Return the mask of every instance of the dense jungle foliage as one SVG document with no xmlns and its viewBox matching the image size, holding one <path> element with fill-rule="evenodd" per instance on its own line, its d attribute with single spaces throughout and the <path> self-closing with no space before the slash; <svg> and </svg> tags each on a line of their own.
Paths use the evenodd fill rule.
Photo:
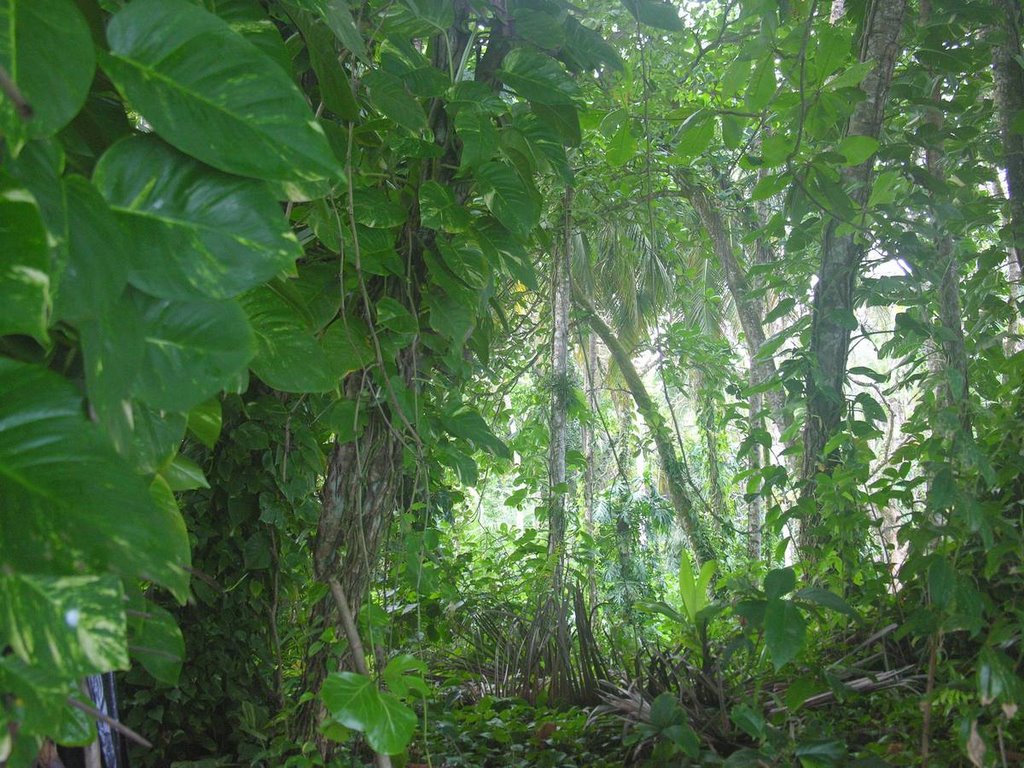
<svg viewBox="0 0 1024 768">
<path fill-rule="evenodd" d="M 844 766 L 1004 766 L 1024 764 L 1024 325 L 1024 53 L 1018 0 L 11 0 L 0 0 L 0 766 L 57 765 L 53 746 L 95 743 L 98 727 L 129 739 L 133 766 Z M 82 681 L 116 670 L 120 714 L 96 712 Z"/>
</svg>

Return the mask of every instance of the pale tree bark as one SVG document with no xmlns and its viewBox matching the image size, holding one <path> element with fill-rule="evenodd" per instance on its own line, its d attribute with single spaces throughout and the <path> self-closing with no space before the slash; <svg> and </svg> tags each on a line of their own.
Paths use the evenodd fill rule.
<svg viewBox="0 0 1024 768">
<path fill-rule="evenodd" d="M 582 428 L 582 441 L 586 464 L 584 479 L 584 514 L 587 533 L 591 536 L 595 535 L 594 517 L 596 494 L 596 476 L 595 469 L 597 439 L 595 431 L 590 423 L 583 423 Z M 584 363 L 586 379 L 586 390 L 588 406 L 592 414 L 597 414 L 599 406 L 597 395 L 597 338 L 593 331 L 588 331 L 586 338 L 586 347 L 584 351 Z M 597 603 L 597 593 L 595 567 L 592 559 L 588 559 L 586 570 L 589 605 L 594 607 Z"/>
<path fill-rule="evenodd" d="M 677 174 L 676 183 L 687 195 L 710 240 L 715 256 L 721 267 L 734 302 L 743 333 L 752 373 L 752 382 L 756 385 L 774 378 L 776 374 L 774 358 L 758 358 L 760 351 L 766 340 L 763 324 L 764 311 L 760 300 L 754 296 L 745 272 L 736 255 L 729 226 L 720 211 L 720 207 L 699 184 L 688 182 Z M 769 415 L 779 432 L 783 432 L 789 425 L 785 410 L 785 399 L 782 390 L 774 387 L 765 392 Z"/>
<path fill-rule="evenodd" d="M 844 393 L 851 331 L 848 319 L 853 316 L 853 291 L 865 250 L 864 241 L 847 225 L 832 217 L 826 224 L 822 244 L 822 261 L 815 287 L 809 355 L 811 369 L 806 381 L 807 411 L 804 432 L 803 477 L 805 497 L 815 498 L 815 476 L 821 471 L 831 472 L 836 458 L 823 455 L 825 445 L 839 429 L 845 409 Z M 891 77 L 900 48 L 900 36 L 906 0 L 873 0 L 867 6 L 862 41 L 861 60 L 875 65 L 861 83 L 864 98 L 856 105 L 847 127 L 847 136 L 865 136 L 876 139 L 880 136 Z M 862 164 L 841 169 L 842 180 L 855 209 L 864 209 L 869 198 L 873 166 L 873 156 Z M 801 546 L 806 556 L 812 557 L 820 538 L 820 511 L 815 503 L 802 522 Z"/>
<path fill-rule="evenodd" d="M 1019 61 L 1023 52 L 1021 42 L 1022 11 L 1018 0 L 995 0 L 994 5 L 998 19 L 988 33 L 994 38 L 993 55 L 994 98 L 1002 145 L 1003 167 L 1006 176 L 1010 245 L 1019 265 L 1024 267 L 1024 134 L 1012 130 L 1013 119 L 1024 107 L 1024 69 Z"/>
<path fill-rule="evenodd" d="M 595 333 L 600 337 L 614 359 L 630 391 L 638 411 L 646 423 L 656 447 L 660 464 L 668 485 L 669 493 L 678 521 L 689 539 L 695 560 L 699 563 L 717 559 L 718 553 L 713 544 L 706 525 L 695 508 L 687 488 L 688 477 L 682 462 L 675 452 L 670 429 L 647 390 L 628 353 L 609 326 L 604 322 L 588 299 L 576 292 L 572 298 L 587 315 L 587 319 Z"/>
</svg>

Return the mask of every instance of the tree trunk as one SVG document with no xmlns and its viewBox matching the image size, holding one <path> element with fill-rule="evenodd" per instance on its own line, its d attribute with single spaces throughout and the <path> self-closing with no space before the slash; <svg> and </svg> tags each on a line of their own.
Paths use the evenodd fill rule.
<svg viewBox="0 0 1024 768">
<path fill-rule="evenodd" d="M 1006 174 L 1008 197 L 1010 245 L 1019 265 L 1024 266 L 1024 135 L 1012 129 L 1013 120 L 1024 107 L 1024 71 L 1018 58 L 1022 55 L 1021 38 L 1021 8 L 1018 0 L 996 0 L 995 5 L 999 18 L 989 33 L 995 38 L 992 54 L 993 58 L 994 96 L 997 118 L 1002 142 L 1003 168 Z"/>
<path fill-rule="evenodd" d="M 350 443 L 334 444 L 321 494 L 321 509 L 313 555 L 314 574 L 323 583 L 335 578 L 348 598 L 353 615 L 357 617 L 371 582 L 371 576 L 400 499 L 403 443 L 412 428 L 401 415 L 389 383 L 381 389 L 388 401 L 368 406 L 368 421 L 361 435 Z M 299 708 L 292 731 L 298 741 L 316 741 L 325 760 L 334 746 L 319 734 L 322 709 L 318 695 L 328 670 L 327 645 L 307 659 L 303 675 L 303 692 L 316 694 Z M 418 313 L 421 285 L 426 269 L 424 250 L 433 246 L 434 233 L 422 231 L 418 209 L 412 209 L 405 225 L 407 284 L 396 297 L 415 317 Z M 460 150 L 444 108 L 435 108 L 429 111 L 430 129 L 441 156 L 419 179 L 421 184 L 431 179 L 443 185 L 450 183 L 460 164 Z M 455 17 L 448 33 L 436 35 L 429 45 L 434 67 L 446 72 L 449 60 L 460 60 L 470 39 L 465 24 L 469 9 L 467 2 L 454 2 Z M 414 344 L 399 352 L 394 360 L 398 378 L 411 389 L 420 376 L 418 358 Z M 343 386 L 347 399 L 361 403 L 363 391 L 380 387 L 369 368 L 350 374 Z M 313 619 L 324 626 L 337 623 L 337 611 L 330 593 L 316 606 Z M 503 34 L 496 29 L 489 40 L 487 55 L 499 63 L 507 48 Z M 371 290 L 361 284 L 363 300 L 368 306 L 370 290 L 388 291 L 384 284 L 371 285 Z M 356 229 L 351 190 L 348 199 L 351 230 Z M 372 321 L 372 310 L 366 305 L 367 323 Z M 462 188 L 457 194 L 464 196 L 468 191 Z M 353 169 L 347 168 L 349 180 Z"/>
<path fill-rule="evenodd" d="M 595 472 L 596 448 L 597 442 L 594 428 L 588 423 L 583 423 L 582 428 L 582 441 L 586 464 L 584 479 L 585 530 L 592 538 L 595 534 L 594 517 L 596 490 Z M 585 351 L 586 386 L 588 406 L 595 415 L 599 406 L 597 397 L 596 374 L 597 337 L 591 330 L 587 335 L 587 347 Z M 590 607 L 597 605 L 597 592 L 594 559 L 588 558 L 586 567 L 587 589 Z"/>
<path fill-rule="evenodd" d="M 706 383 L 701 375 L 701 380 L 698 385 L 701 392 L 700 396 L 699 417 L 701 425 L 701 430 L 705 445 L 706 463 L 711 511 L 716 520 L 722 521 L 726 519 L 725 498 L 722 490 L 718 441 L 718 433 L 716 424 L 714 399 L 706 387 Z"/>
<path fill-rule="evenodd" d="M 759 384 L 776 376 L 776 366 L 773 358 L 761 359 L 757 356 L 766 340 L 763 325 L 764 312 L 760 300 L 753 296 L 745 271 L 739 262 L 734 251 L 729 228 L 717 205 L 700 185 L 687 182 L 677 173 L 676 183 L 686 193 L 710 239 L 714 253 L 722 269 L 739 318 L 752 371 L 756 373 L 754 383 Z M 785 399 L 781 388 L 773 388 L 765 392 L 769 415 L 780 434 L 789 426 L 785 411 Z"/>
<path fill-rule="evenodd" d="M 568 426 L 567 421 L 568 399 L 568 351 L 569 329 L 571 220 L 572 191 L 566 191 L 564 203 L 564 229 L 562 243 L 554 249 L 551 286 L 552 330 L 551 405 L 549 424 L 549 441 L 548 464 L 549 494 L 548 513 L 549 517 L 548 552 L 556 561 L 552 582 L 553 592 L 560 594 L 563 584 L 567 524 L 566 501 L 566 461 Z"/>
<path fill-rule="evenodd" d="M 648 392 L 628 353 L 609 326 L 602 320 L 588 300 L 577 292 L 573 299 L 587 314 L 590 325 L 604 343 L 617 363 L 638 410 L 645 421 L 655 444 L 662 470 L 666 478 L 674 510 L 682 528 L 688 536 L 695 559 L 699 563 L 717 559 L 718 554 L 709 536 L 705 522 L 701 519 L 694 506 L 686 487 L 688 478 L 681 461 L 675 452 L 670 431 L 664 419 Z"/>
<path fill-rule="evenodd" d="M 811 369 L 806 381 L 807 411 L 804 432 L 803 476 L 805 497 L 815 498 L 815 477 L 819 471 L 830 472 L 836 460 L 834 456 L 823 456 L 825 445 L 839 429 L 845 408 L 844 390 L 853 312 L 853 290 L 866 247 L 848 225 L 841 230 L 841 222 L 833 218 L 825 226 L 822 249 L 822 261 L 815 287 L 809 355 Z M 879 137 L 893 68 L 900 49 L 899 40 L 906 0 L 874 0 L 867 6 L 860 61 L 876 63 L 860 85 L 865 98 L 857 104 L 847 126 L 847 136 Z M 859 165 L 842 169 L 842 179 L 856 210 L 863 209 L 869 198 L 874 157 Z M 802 522 L 801 545 L 807 556 L 812 556 L 821 539 L 819 508 L 814 504 Z"/>
<path fill-rule="evenodd" d="M 564 194 L 562 242 L 553 249 L 551 291 L 552 327 L 551 409 L 549 423 L 548 477 L 549 481 L 548 525 L 548 554 L 553 560 L 551 591 L 545 609 L 555 620 L 554 645 L 550 650 L 550 691 L 553 701 L 570 701 L 574 695 L 574 686 L 571 677 L 571 644 L 568 623 L 568 610 L 565 580 L 567 532 L 567 481 L 566 460 L 568 437 L 568 396 L 570 384 L 568 374 L 570 273 L 572 238 L 571 216 L 573 195 L 569 188 Z"/>
<path fill-rule="evenodd" d="M 752 494 L 744 494 L 747 506 L 747 550 L 751 561 L 757 561 L 761 559 L 762 539 L 762 527 L 763 515 L 761 494 L 757 492 Z M 759 393 L 750 396 L 748 400 L 749 421 L 749 428 L 751 432 L 763 428 L 762 398 Z M 747 467 L 756 474 L 762 467 L 762 448 L 758 442 L 751 446 Z M 752 367 L 749 373 L 751 385 L 756 385 L 755 372 Z"/>
<path fill-rule="evenodd" d="M 369 588 L 371 575 L 397 503 L 401 476 L 401 442 L 396 431 L 379 408 L 371 408 L 368 422 L 361 436 L 352 442 L 333 446 L 321 495 L 321 511 L 314 547 L 314 573 L 322 582 L 333 577 L 339 580 L 349 598 L 353 613 L 357 616 Z M 317 739 L 321 712 L 319 698 L 315 697 L 303 705 L 298 716 L 295 736 L 303 740 Z M 303 691 L 318 692 L 329 671 L 326 650 L 309 658 L 303 677 Z M 336 613 L 333 598 L 328 593 L 315 608 L 313 620 L 325 627 L 335 621 Z M 345 387 L 347 398 L 357 401 L 364 386 L 369 384 L 369 374 L 361 371 L 350 376 Z"/>
<path fill-rule="evenodd" d="M 938 314 L 941 327 L 946 331 L 939 345 L 942 356 L 942 367 L 946 380 L 940 384 L 943 406 L 956 408 L 960 429 L 970 431 L 971 423 L 968 405 L 968 366 L 959 293 L 960 272 L 952 238 L 946 231 L 939 230 L 935 238 L 936 258 L 932 267 L 933 283 L 937 294 Z M 945 151 L 940 138 L 937 144 L 926 149 L 926 167 L 937 181 L 945 181 Z M 928 120 L 936 129 L 935 135 L 940 137 L 943 123 L 941 77 L 933 87 L 932 98 L 937 106 L 929 111 Z M 930 11 L 930 2 L 923 0 L 921 7 L 921 20 L 924 24 Z"/>
</svg>

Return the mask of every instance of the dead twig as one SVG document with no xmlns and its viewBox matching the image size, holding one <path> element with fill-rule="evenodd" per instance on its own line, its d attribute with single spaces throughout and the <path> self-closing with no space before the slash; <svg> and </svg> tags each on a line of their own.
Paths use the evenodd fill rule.
<svg viewBox="0 0 1024 768">
<path fill-rule="evenodd" d="M 149 741 L 130 728 L 98 709 L 73 697 L 68 697 L 67 703 L 73 707 L 78 709 L 97 720 L 105 723 L 112 729 L 122 734 L 127 738 L 140 745 L 147 748 L 151 748 L 154 746 Z"/>
</svg>

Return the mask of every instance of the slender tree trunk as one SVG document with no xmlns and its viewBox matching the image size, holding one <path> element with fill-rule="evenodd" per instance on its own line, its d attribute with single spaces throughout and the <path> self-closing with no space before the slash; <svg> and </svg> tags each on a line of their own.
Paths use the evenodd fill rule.
<svg viewBox="0 0 1024 768">
<path fill-rule="evenodd" d="M 551 405 L 549 423 L 549 441 L 548 464 L 549 493 L 548 512 L 549 519 L 548 552 L 556 559 L 552 583 L 554 594 L 560 595 L 563 585 L 567 523 L 566 500 L 566 460 L 568 429 L 567 417 L 568 405 L 568 354 L 570 286 L 571 209 L 572 193 L 567 190 L 564 201 L 564 229 L 562 243 L 554 249 L 551 286 L 552 330 Z"/>
<path fill-rule="evenodd" d="M 750 361 L 751 369 L 756 372 L 756 384 L 766 381 L 776 376 L 776 366 L 773 358 L 762 359 L 757 356 L 766 340 L 763 325 L 764 312 L 760 300 L 753 296 L 745 271 L 736 257 L 729 228 L 716 203 L 700 185 L 688 182 L 677 174 L 676 183 L 686 193 L 710 239 L 715 255 L 722 269 L 736 308 Z M 769 415 L 779 432 L 783 432 L 789 425 L 785 410 L 785 399 L 781 388 L 771 388 L 765 394 Z"/>
<path fill-rule="evenodd" d="M 717 559 L 718 554 L 708 533 L 706 525 L 697 512 L 687 489 L 687 476 L 681 461 L 675 452 L 670 429 L 647 390 L 628 353 L 609 326 L 602 320 L 588 300 L 577 293 L 573 295 L 576 302 L 587 314 L 589 323 L 613 356 L 626 382 L 638 410 L 648 426 L 657 451 L 660 463 L 668 484 L 673 507 L 682 528 L 688 536 L 695 559 L 699 563 Z"/>
<path fill-rule="evenodd" d="M 568 398 L 569 386 L 568 367 L 571 246 L 572 242 L 572 189 L 566 189 L 563 202 L 563 229 L 561 243 L 554 248 L 551 285 L 552 335 L 551 398 L 549 425 L 548 476 L 549 484 L 548 519 L 548 552 L 553 561 L 551 591 L 540 610 L 554 621 L 554 645 L 548 648 L 550 663 L 550 692 L 553 701 L 570 701 L 576 695 L 572 676 L 571 642 L 568 624 L 568 601 L 565 583 L 567 534 L 567 480 L 566 459 L 568 439 Z"/>
<path fill-rule="evenodd" d="M 825 226 L 822 248 L 822 261 L 815 288 L 809 356 L 811 369 L 806 381 L 807 411 L 804 432 L 803 479 L 805 497 L 815 497 L 815 476 L 822 470 L 830 472 L 836 458 L 823 455 L 825 445 L 839 429 L 845 409 L 844 391 L 853 311 L 853 291 L 865 250 L 864 240 L 833 217 Z M 860 60 L 876 64 L 860 84 L 864 97 L 856 106 L 847 126 L 847 136 L 879 137 L 893 69 L 900 49 L 899 41 L 906 0 L 873 0 L 867 6 Z M 870 192 L 873 158 L 842 171 L 842 179 L 856 210 L 865 208 Z M 812 557 L 821 539 L 819 510 L 815 504 L 802 522 L 801 545 L 806 556 Z"/>
<path fill-rule="evenodd" d="M 726 519 L 725 500 L 721 484 L 720 460 L 718 446 L 718 434 L 715 415 L 715 407 L 714 398 L 708 390 L 703 376 L 699 375 L 698 389 L 700 392 L 699 419 L 705 446 L 706 462 L 711 510 L 715 518 L 720 521 Z"/>
<path fill-rule="evenodd" d="M 594 514 L 596 494 L 595 470 L 596 450 L 596 432 L 589 422 L 582 426 L 583 449 L 586 460 L 584 483 L 585 525 L 588 534 L 593 537 L 595 533 L 594 522 Z M 597 337 L 592 331 L 588 331 L 585 355 L 585 368 L 588 405 L 591 412 L 596 414 L 599 406 L 597 397 L 596 376 Z M 597 593 L 595 567 L 592 559 L 588 559 L 586 569 L 588 598 L 590 607 L 597 605 Z"/>
<path fill-rule="evenodd" d="M 1024 69 L 1021 65 L 1021 9 L 1019 0 L 995 0 L 995 9 L 999 19 L 989 32 L 995 39 L 993 47 L 994 98 L 1003 151 L 1003 168 L 1005 172 L 1008 194 L 1010 245 L 1019 264 L 1024 268 L 1024 134 L 1013 131 L 1012 122 L 1024 107 Z"/>
<path fill-rule="evenodd" d="M 934 282 L 937 298 L 940 325 L 945 331 L 939 345 L 942 356 L 942 366 L 946 379 L 941 385 L 942 397 L 945 405 L 956 409 L 961 430 L 969 431 L 972 427 L 968 405 L 968 363 L 964 336 L 959 292 L 960 272 L 952 238 L 946 231 L 939 231 L 935 238 Z M 940 138 L 937 144 L 926 149 L 926 167 L 937 181 L 945 181 L 945 152 Z M 929 111 L 928 120 L 936 129 L 935 135 L 940 136 L 944 118 L 941 109 L 942 94 L 941 79 L 937 79 L 933 89 L 932 99 L 937 106 Z M 924 24 L 931 10 L 929 0 L 922 0 L 921 19 Z"/>
<path fill-rule="evenodd" d="M 763 515 L 761 493 L 744 494 L 747 505 L 747 549 L 749 557 L 753 561 L 760 560 L 762 545 L 762 527 Z M 762 398 L 759 393 L 750 395 L 748 400 L 749 422 L 751 431 L 763 428 Z M 762 467 L 762 446 L 758 443 L 751 446 L 748 458 L 748 468 L 756 474 Z M 752 367 L 749 373 L 752 387 L 756 384 L 755 372 Z"/>
</svg>

